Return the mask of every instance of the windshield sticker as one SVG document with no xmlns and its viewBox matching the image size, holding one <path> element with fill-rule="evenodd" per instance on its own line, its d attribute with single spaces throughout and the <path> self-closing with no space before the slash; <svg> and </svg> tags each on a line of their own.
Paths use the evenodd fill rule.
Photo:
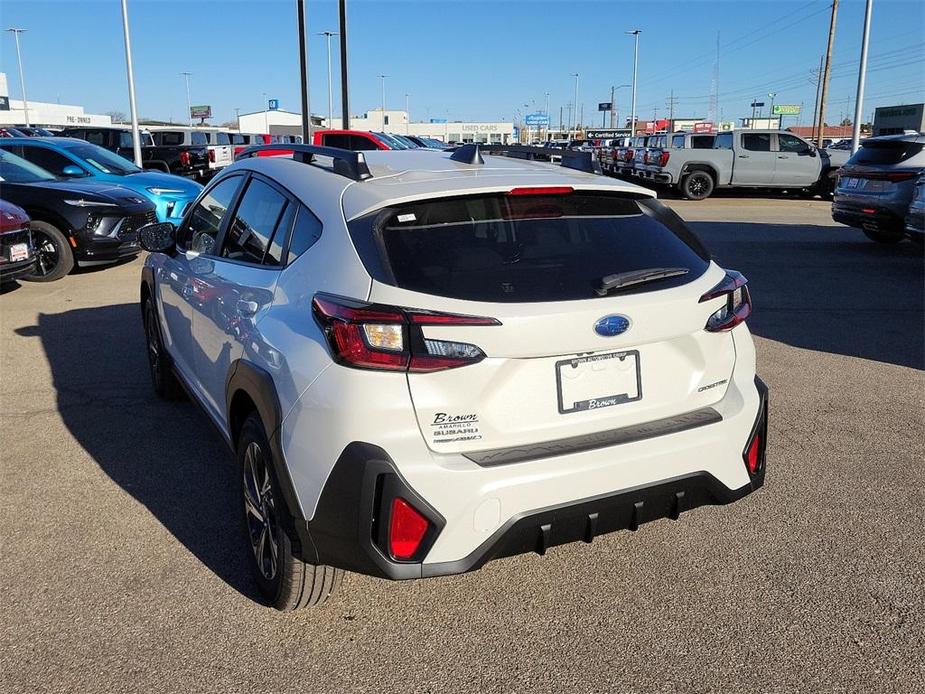
<svg viewBox="0 0 925 694">
<path fill-rule="evenodd" d="M 405 214 L 401 214 L 397 215 L 397 220 L 402 223 L 416 221 L 416 215 L 413 213 L 409 213 Z"/>
<path fill-rule="evenodd" d="M 434 416 L 431 426 L 431 437 L 434 444 L 478 440 L 482 438 L 480 433 L 478 415 L 474 413 L 455 415 L 443 412 L 438 412 Z"/>
</svg>

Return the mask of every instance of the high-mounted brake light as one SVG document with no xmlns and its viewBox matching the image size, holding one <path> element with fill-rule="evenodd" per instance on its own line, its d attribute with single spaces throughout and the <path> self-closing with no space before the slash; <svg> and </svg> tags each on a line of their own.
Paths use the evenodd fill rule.
<svg viewBox="0 0 925 694">
<path fill-rule="evenodd" d="M 556 195 L 569 194 L 575 191 L 571 186 L 548 186 L 546 187 L 518 187 L 510 190 L 506 195 L 513 196 L 536 195 Z"/>
<path fill-rule="evenodd" d="M 426 338 L 421 330 L 425 326 L 495 326 L 501 323 L 493 318 L 423 311 L 371 304 L 318 294 L 313 298 L 313 313 L 324 331 L 335 360 L 342 365 L 365 369 L 420 372 L 430 372 L 461 367 L 479 362 L 486 356 L 479 347 L 468 343 Z"/>
<path fill-rule="evenodd" d="M 752 311 L 752 304 L 746 278 L 738 272 L 729 270 L 723 280 L 700 298 L 700 303 L 723 297 L 727 298 L 725 304 L 710 316 L 705 327 L 706 331 L 717 332 L 730 330 L 746 320 Z"/>
<path fill-rule="evenodd" d="M 411 559 L 419 549 L 430 525 L 429 521 L 408 502 L 400 497 L 396 497 L 392 500 L 388 538 L 389 552 L 393 559 L 404 560 Z"/>
</svg>

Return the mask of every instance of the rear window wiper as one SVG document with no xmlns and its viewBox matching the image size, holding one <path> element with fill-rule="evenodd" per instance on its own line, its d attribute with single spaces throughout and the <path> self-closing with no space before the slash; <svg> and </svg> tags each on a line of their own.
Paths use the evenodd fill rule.
<svg viewBox="0 0 925 694">
<path fill-rule="evenodd" d="M 595 291 L 600 296 L 605 296 L 610 292 L 662 279 L 688 274 L 689 269 L 676 267 L 672 268 L 658 267 L 624 272 L 605 276 L 600 279 L 599 284 Z"/>
</svg>

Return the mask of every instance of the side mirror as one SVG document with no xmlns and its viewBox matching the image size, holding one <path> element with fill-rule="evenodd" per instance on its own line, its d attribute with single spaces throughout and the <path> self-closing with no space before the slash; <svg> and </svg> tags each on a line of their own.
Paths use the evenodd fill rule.
<svg viewBox="0 0 925 694">
<path fill-rule="evenodd" d="M 176 242 L 176 227 L 170 222 L 147 224 L 138 230 L 138 239 L 140 244 L 143 249 L 149 252 L 170 253 L 175 248 Z"/>
<path fill-rule="evenodd" d="M 68 165 L 63 168 L 61 172 L 63 176 L 70 178 L 77 177 L 82 177 L 86 174 L 81 168 L 75 165 Z"/>
</svg>

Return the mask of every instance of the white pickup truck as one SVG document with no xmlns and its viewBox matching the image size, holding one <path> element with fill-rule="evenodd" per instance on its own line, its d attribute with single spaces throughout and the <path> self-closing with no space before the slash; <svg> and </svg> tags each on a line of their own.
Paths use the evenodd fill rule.
<svg viewBox="0 0 925 694">
<path fill-rule="evenodd" d="M 648 173 L 651 179 L 679 190 L 685 197 L 696 200 L 706 199 L 716 188 L 754 188 L 802 190 L 830 196 L 836 181 L 836 171 L 846 158 L 816 147 L 794 134 L 776 130 L 736 130 L 716 134 L 712 149 L 671 149 L 668 157 Z"/>
</svg>

